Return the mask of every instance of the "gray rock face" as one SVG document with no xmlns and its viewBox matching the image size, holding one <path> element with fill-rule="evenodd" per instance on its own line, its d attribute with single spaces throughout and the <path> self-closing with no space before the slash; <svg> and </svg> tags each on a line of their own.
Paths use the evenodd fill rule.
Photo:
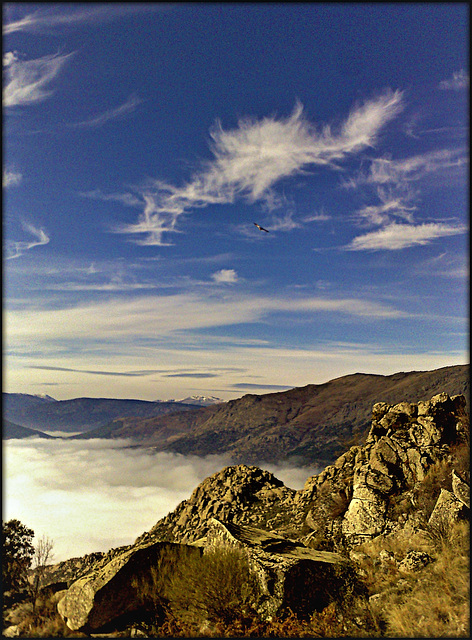
<svg viewBox="0 0 472 640">
<path fill-rule="evenodd" d="M 470 510 L 470 484 L 463 478 L 454 470 L 452 472 L 452 486 L 453 492 L 456 498 L 462 502 Z"/>
<path fill-rule="evenodd" d="M 441 489 L 441 492 L 429 519 L 428 524 L 433 527 L 442 528 L 447 527 L 454 522 L 465 516 L 465 506 L 453 493 L 445 489 Z"/>
<path fill-rule="evenodd" d="M 296 492 L 286 486 L 271 473 L 256 467 L 241 465 L 227 467 L 203 481 L 194 491 L 189 499 L 181 502 L 173 512 L 158 522 L 150 531 L 137 540 L 163 539 L 185 543 L 193 542 L 207 533 L 209 520 L 214 517 L 226 522 L 233 522 L 237 524 L 260 526 L 270 529 L 276 528 L 284 522 L 284 505 L 291 505 Z"/>
<path fill-rule="evenodd" d="M 58 603 L 58 611 L 70 629 L 85 631 L 98 630 L 111 621 L 132 612 L 140 606 L 139 588 L 138 583 L 150 577 L 151 566 L 160 567 L 162 571 L 171 571 L 176 562 L 184 562 L 190 554 L 202 555 L 199 548 L 165 542 L 157 542 L 152 544 L 139 544 L 129 548 L 117 555 L 104 565 L 92 570 L 72 584 Z M 165 575 L 161 581 L 165 584 Z"/>
</svg>

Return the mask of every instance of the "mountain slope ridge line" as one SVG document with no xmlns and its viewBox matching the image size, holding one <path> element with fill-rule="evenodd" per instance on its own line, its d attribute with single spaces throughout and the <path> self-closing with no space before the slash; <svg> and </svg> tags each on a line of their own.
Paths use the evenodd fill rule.
<svg viewBox="0 0 472 640">
<path fill-rule="evenodd" d="M 388 376 L 358 373 L 343 376 L 319 385 L 313 384 L 291 390 L 260 395 L 248 394 L 221 404 L 150 418 L 138 419 L 131 417 L 116 420 L 99 430 L 93 430 L 75 437 L 85 439 L 93 437 L 130 438 L 138 446 L 151 448 L 156 451 L 171 451 L 185 455 L 204 456 L 214 454 L 228 454 L 234 463 L 256 464 L 262 461 L 274 463 L 288 461 L 295 464 L 308 464 L 316 460 L 322 463 L 333 461 L 350 440 L 362 440 L 369 429 L 372 403 L 425 400 L 440 392 L 469 396 L 469 365 L 457 365 L 430 371 L 399 372 Z"/>
</svg>

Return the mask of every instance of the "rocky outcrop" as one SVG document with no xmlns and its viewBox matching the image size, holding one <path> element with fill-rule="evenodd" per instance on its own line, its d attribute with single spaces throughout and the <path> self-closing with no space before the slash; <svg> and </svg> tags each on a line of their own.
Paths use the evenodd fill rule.
<svg viewBox="0 0 472 640">
<path fill-rule="evenodd" d="M 202 555 L 199 548 L 165 542 L 155 542 L 151 544 L 141 543 L 127 549 L 102 566 L 98 566 L 72 584 L 57 605 L 58 611 L 71 630 L 90 631 L 100 629 L 112 621 L 129 616 L 143 605 L 138 586 L 151 579 L 151 567 L 159 567 L 161 581 L 165 586 L 166 576 L 170 575 L 176 563 L 185 562 L 189 555 Z"/>
<path fill-rule="evenodd" d="M 228 545 L 243 549 L 247 556 L 252 572 L 256 575 L 261 593 L 257 607 L 261 615 L 266 618 L 271 618 L 288 609 L 303 616 L 321 610 L 334 600 L 340 600 L 356 586 L 354 567 L 347 559 L 338 554 L 324 551 L 316 551 L 300 543 L 254 527 L 245 527 L 212 519 L 204 543 L 206 549 Z"/>
<path fill-rule="evenodd" d="M 421 483 L 432 464 L 447 457 L 451 446 L 468 439 L 468 420 L 464 396 L 449 396 L 443 393 L 435 396 L 428 402 L 409 403 L 403 402 L 392 406 L 385 403 L 378 403 L 373 406 L 372 425 L 364 447 L 353 447 L 319 475 L 307 481 L 301 500 L 306 501 L 309 497 L 311 506 L 304 523 L 315 531 L 321 528 L 326 536 L 326 526 L 323 521 L 331 514 L 335 521 L 330 523 L 331 528 L 336 524 L 343 536 L 353 542 L 374 537 L 386 531 L 387 512 L 393 498 L 412 489 Z M 337 504 L 340 511 L 336 516 L 333 512 Z"/>
<path fill-rule="evenodd" d="M 243 525 L 251 525 L 271 529 L 277 529 L 284 524 L 286 516 L 286 507 L 291 507 L 296 491 L 287 487 L 271 473 L 256 467 L 241 465 L 227 467 L 203 481 L 194 491 L 189 499 L 180 503 L 174 511 L 161 520 L 138 540 L 162 539 L 186 543 L 192 542 L 206 535 L 211 518 L 217 518 L 223 521 Z"/>
</svg>

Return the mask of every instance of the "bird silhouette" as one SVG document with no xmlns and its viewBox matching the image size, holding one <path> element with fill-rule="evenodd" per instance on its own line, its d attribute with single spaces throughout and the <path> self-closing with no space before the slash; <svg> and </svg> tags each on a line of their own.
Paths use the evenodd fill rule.
<svg viewBox="0 0 472 640">
<path fill-rule="evenodd" d="M 254 222 L 254 224 L 259 230 L 264 231 L 268 233 L 269 231 L 258 224 Z"/>
</svg>

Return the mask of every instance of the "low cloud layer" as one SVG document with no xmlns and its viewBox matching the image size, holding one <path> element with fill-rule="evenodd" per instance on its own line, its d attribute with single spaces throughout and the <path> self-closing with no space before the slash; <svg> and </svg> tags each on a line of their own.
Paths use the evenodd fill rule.
<svg viewBox="0 0 472 640">
<path fill-rule="evenodd" d="M 35 531 L 35 542 L 45 535 L 54 541 L 54 562 L 132 543 L 140 535 L 173 510 L 183 500 L 188 499 L 195 488 L 206 478 L 231 463 L 225 456 L 195 457 L 163 452 L 155 454 L 143 450 L 129 449 L 127 441 L 90 440 L 86 441 L 26 439 L 4 441 L 4 467 L 3 520 L 16 518 Z M 281 465 L 264 465 L 288 486 L 296 489 L 301 488 L 308 477 L 319 471 L 316 467 L 308 468 L 285 467 Z"/>
</svg>

